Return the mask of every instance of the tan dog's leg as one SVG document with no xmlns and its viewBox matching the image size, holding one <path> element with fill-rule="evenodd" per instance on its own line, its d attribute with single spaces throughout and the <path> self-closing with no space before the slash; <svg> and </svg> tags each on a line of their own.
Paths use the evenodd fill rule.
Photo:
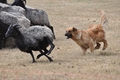
<svg viewBox="0 0 120 80">
<path fill-rule="evenodd" d="M 82 46 L 80 46 L 83 52 L 83 54 L 84 56 L 87 49 Z"/>
<path fill-rule="evenodd" d="M 103 50 L 105 50 L 106 49 L 108 45 L 106 40 L 104 38 L 103 43 L 104 43 Z"/>
<path fill-rule="evenodd" d="M 89 45 L 89 46 L 91 53 L 94 51 L 94 44 L 91 42 Z"/>
</svg>

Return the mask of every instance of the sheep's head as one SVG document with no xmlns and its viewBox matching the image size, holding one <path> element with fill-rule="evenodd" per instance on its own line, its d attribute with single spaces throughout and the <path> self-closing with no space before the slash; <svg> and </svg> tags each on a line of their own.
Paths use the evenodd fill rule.
<svg viewBox="0 0 120 80">
<path fill-rule="evenodd" d="M 8 28 L 7 33 L 6 31 L 5 37 L 14 37 L 12 38 L 16 37 L 17 32 L 20 27 L 21 29 L 21 26 L 17 24 L 11 24 Z"/>
<path fill-rule="evenodd" d="M 13 0 L 15 1 L 11 4 L 14 5 L 19 6 L 25 9 L 26 9 L 25 4 L 26 4 L 26 0 Z"/>
</svg>

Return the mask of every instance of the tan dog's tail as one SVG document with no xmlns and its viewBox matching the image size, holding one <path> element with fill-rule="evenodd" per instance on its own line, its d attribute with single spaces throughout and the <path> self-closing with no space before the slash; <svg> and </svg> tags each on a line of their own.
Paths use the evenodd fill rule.
<svg viewBox="0 0 120 80">
<path fill-rule="evenodd" d="M 103 10 L 99 10 L 99 12 L 102 16 L 101 15 L 101 20 L 100 25 L 103 26 L 108 22 L 106 15 L 106 14 Z"/>
</svg>

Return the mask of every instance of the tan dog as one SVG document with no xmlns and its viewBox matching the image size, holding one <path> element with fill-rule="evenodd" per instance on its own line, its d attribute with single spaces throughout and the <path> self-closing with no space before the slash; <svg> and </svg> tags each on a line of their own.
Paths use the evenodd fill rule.
<svg viewBox="0 0 120 80">
<path fill-rule="evenodd" d="M 103 50 L 105 50 L 106 49 L 108 45 L 106 40 L 105 39 L 105 32 L 102 27 L 107 21 L 107 19 L 104 11 L 100 11 L 100 12 L 102 15 L 100 24 L 93 24 L 89 26 L 87 30 L 79 30 L 73 27 L 71 27 L 66 29 L 66 33 L 65 36 L 67 36 L 67 39 L 71 38 L 73 40 L 80 46 L 83 51 L 83 53 L 84 55 L 86 51 L 89 47 L 90 49 L 90 51 L 93 52 L 95 48 L 96 49 L 99 49 L 100 47 L 100 43 L 98 42 L 103 42 L 104 43 Z M 96 46 L 94 49 L 94 45 L 96 44 Z"/>
</svg>

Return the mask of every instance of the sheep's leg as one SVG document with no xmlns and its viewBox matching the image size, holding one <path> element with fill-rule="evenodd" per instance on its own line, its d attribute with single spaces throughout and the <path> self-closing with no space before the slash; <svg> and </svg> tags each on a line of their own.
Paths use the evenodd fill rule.
<svg viewBox="0 0 120 80">
<path fill-rule="evenodd" d="M 41 49 L 40 52 L 42 53 L 38 55 L 37 58 L 37 59 L 44 55 L 45 56 L 49 59 L 50 63 L 51 62 L 53 61 L 52 58 L 46 55 L 48 51 L 47 49 L 44 49 L 45 52 L 44 53 Z"/>
<path fill-rule="evenodd" d="M 42 55 L 43 57 L 43 54 L 39 54 L 36 59 L 39 59 Z"/>
<path fill-rule="evenodd" d="M 35 60 L 34 56 L 32 52 L 32 51 L 30 51 L 31 57 L 32 55 L 33 62 L 34 64 Z"/>
<path fill-rule="evenodd" d="M 51 46 L 47 53 L 48 56 L 54 48 L 55 46 L 52 42 L 47 36 L 46 38 L 48 42 Z"/>
<path fill-rule="evenodd" d="M 44 55 L 45 56 L 49 59 L 50 63 L 51 62 L 53 61 L 51 57 L 50 57 L 45 54 L 39 54 L 37 57 L 37 59 Z"/>
<path fill-rule="evenodd" d="M 49 60 L 51 63 L 53 61 L 52 58 L 47 55 L 46 55 L 49 51 L 46 49 L 43 50 L 45 51 L 44 54 Z"/>
<path fill-rule="evenodd" d="M 2 49 L 2 38 L 0 36 L 0 49 Z"/>
<path fill-rule="evenodd" d="M 53 38 L 56 39 L 54 32 L 54 30 L 52 26 L 49 26 L 49 27 L 53 33 Z"/>
<path fill-rule="evenodd" d="M 7 39 L 5 36 L 3 40 L 3 45 L 1 46 L 5 47 L 5 46 Z"/>
<path fill-rule="evenodd" d="M 45 54 L 44 54 L 49 60 L 51 63 L 53 61 L 52 58 Z"/>
<path fill-rule="evenodd" d="M 1 50 L 3 46 L 4 48 L 3 44 L 4 46 L 4 42 L 5 36 L 2 34 L 0 34 L 0 48 Z"/>
<path fill-rule="evenodd" d="M 43 57 L 44 53 L 41 48 L 39 48 L 39 52 L 42 53 L 38 55 L 36 59 L 39 59 L 42 55 Z"/>
</svg>

